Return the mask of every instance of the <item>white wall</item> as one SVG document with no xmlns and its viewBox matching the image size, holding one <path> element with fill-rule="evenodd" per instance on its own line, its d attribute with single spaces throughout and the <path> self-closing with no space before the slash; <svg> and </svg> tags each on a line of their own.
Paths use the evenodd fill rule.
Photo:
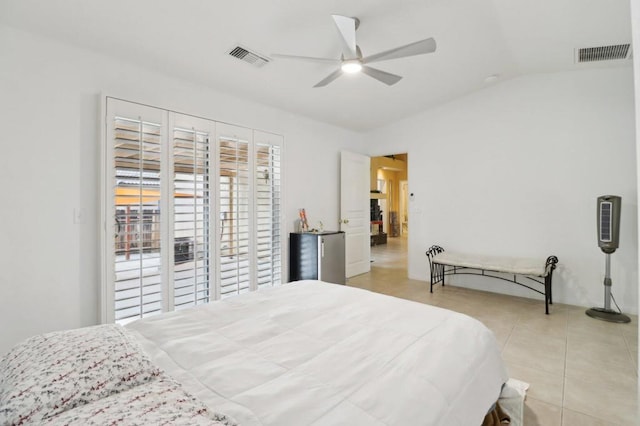
<svg viewBox="0 0 640 426">
<path fill-rule="evenodd" d="M 291 231 L 299 207 L 306 207 L 311 225 L 322 219 L 326 229 L 337 229 L 339 214 L 339 151 L 344 149 L 356 152 L 364 151 L 360 135 L 267 107 L 120 62 L 97 54 L 63 45 L 0 25 L 0 117 L 2 133 L 0 161 L 0 182 L 2 186 L 2 200 L 0 206 L 0 355 L 22 339 L 34 334 L 58 329 L 78 327 L 97 323 L 99 318 L 99 204 L 100 180 L 99 153 L 99 101 L 101 92 L 230 123 L 283 134 L 285 138 L 285 214 Z M 78 207 L 86 209 L 86 224 L 73 224 L 73 210 Z"/>
<path fill-rule="evenodd" d="M 497 255 L 534 256 L 544 259 L 551 254 L 558 256 L 560 265 L 554 276 L 554 301 L 584 306 L 603 306 L 604 255 L 598 248 L 596 238 L 596 197 L 612 193 L 623 197 L 621 247 L 612 257 L 613 294 L 624 311 L 634 313 L 638 311 L 638 253 L 636 167 L 632 69 L 628 67 L 525 76 L 496 85 L 368 134 L 374 145 L 370 151 L 373 156 L 408 151 L 410 193 L 416 194 L 410 205 L 409 242 L 409 276 L 426 281 L 428 266 L 424 251 L 434 243 L 446 249 Z M 480 288 L 535 298 L 535 293 L 501 281 L 466 276 L 453 278 L 456 284 L 472 287 L 479 282 Z"/>
<path fill-rule="evenodd" d="M 634 68 L 635 105 L 636 144 L 636 160 L 637 167 L 636 171 L 638 195 L 640 199 L 640 169 L 640 58 L 637 54 L 633 56 Z M 636 0 L 630 1 L 631 11 L 632 33 L 632 46 L 640 46 L 640 1 Z M 638 390 L 637 395 L 640 418 L 640 383 L 638 383 Z M 639 367 L 640 369 L 640 357 L 635 357 Z M 640 333 L 640 321 L 637 326 Z M 639 295 L 639 306 L 640 304 L 640 293 Z M 640 238 L 640 229 L 638 229 L 639 235 Z"/>
</svg>

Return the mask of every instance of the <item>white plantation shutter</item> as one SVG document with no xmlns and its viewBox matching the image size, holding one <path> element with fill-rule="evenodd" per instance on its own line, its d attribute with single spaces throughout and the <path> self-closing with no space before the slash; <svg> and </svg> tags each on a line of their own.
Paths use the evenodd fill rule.
<svg viewBox="0 0 640 426">
<path fill-rule="evenodd" d="M 255 198 L 256 256 L 256 280 L 258 288 L 265 286 L 272 286 L 282 282 L 282 231 L 281 168 L 282 145 L 280 136 L 255 131 L 254 135 L 255 147 L 255 161 L 254 165 L 255 175 Z"/>
<path fill-rule="evenodd" d="M 210 162 L 211 158 L 210 131 L 206 122 L 202 124 L 202 120 L 174 117 L 172 121 L 173 154 L 171 159 L 173 164 L 173 246 L 174 250 L 173 263 L 173 298 L 174 308 L 178 309 L 208 302 L 211 297 L 211 281 L 213 269 L 211 243 L 212 243 L 211 212 Z M 199 126 L 183 127 L 178 125 L 179 120 L 188 125 L 187 120 Z"/>
<path fill-rule="evenodd" d="M 116 320 L 125 320 L 132 317 L 142 317 L 162 310 L 160 221 L 160 197 L 159 193 L 160 177 L 160 126 L 154 123 L 146 122 L 141 119 L 134 120 L 116 116 L 114 123 L 116 135 L 115 167 L 116 171 L 114 180 L 115 194 L 115 233 L 117 240 L 115 250 L 115 300 Z"/>
<path fill-rule="evenodd" d="M 107 227 L 107 256 L 111 259 L 110 280 L 112 284 L 112 291 L 108 298 L 112 308 L 111 319 L 120 322 L 124 322 L 163 311 L 162 247 L 160 235 L 161 231 L 161 159 L 164 136 L 162 123 L 166 116 L 162 111 L 152 108 L 123 108 L 116 111 L 111 110 L 107 130 L 111 146 L 106 166 L 109 172 L 108 187 L 109 207 Z"/>
<path fill-rule="evenodd" d="M 282 175 L 282 137 L 111 98 L 106 98 L 103 176 L 103 321 L 123 323 L 146 316 L 205 303 L 211 300 L 282 283 L 282 260 L 283 222 L 281 193 Z"/>
<path fill-rule="evenodd" d="M 250 166 L 252 137 L 251 130 L 229 125 L 221 125 L 217 126 L 218 176 L 219 183 L 218 194 L 220 229 L 219 262 L 220 296 L 224 297 L 249 291 L 251 286 L 252 268 L 251 238 L 252 232 L 251 219 L 252 213 L 252 170 Z"/>
</svg>

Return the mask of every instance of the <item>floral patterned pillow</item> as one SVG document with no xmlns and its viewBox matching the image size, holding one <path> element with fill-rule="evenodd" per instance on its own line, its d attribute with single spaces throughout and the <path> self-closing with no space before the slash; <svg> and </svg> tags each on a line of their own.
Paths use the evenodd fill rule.
<svg viewBox="0 0 640 426">
<path fill-rule="evenodd" d="M 66 426 L 68 425 L 97 426 L 118 424 L 123 425 L 200 425 L 235 426 L 236 422 L 224 415 L 212 412 L 198 400 L 185 392 L 181 385 L 164 375 L 159 379 L 144 386 L 139 386 L 120 393 L 65 412 L 59 415 L 49 418 L 45 421 L 46 425 Z"/>
<path fill-rule="evenodd" d="M 0 424 L 38 424 L 49 417 L 150 381 L 160 375 L 161 370 L 152 364 L 129 333 L 119 325 L 109 324 L 73 330 L 55 332 L 33 337 L 16 346 L 0 360 Z"/>
</svg>

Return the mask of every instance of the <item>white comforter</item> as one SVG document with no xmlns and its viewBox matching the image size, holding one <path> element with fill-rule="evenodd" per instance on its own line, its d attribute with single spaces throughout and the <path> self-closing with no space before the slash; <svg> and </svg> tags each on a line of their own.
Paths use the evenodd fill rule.
<svg viewBox="0 0 640 426">
<path fill-rule="evenodd" d="M 137 321 L 126 326 L 135 333 L 151 358 L 211 408 L 233 417 L 242 425 L 454 425 L 467 426 L 480 425 L 487 411 L 498 398 L 501 386 L 508 378 L 492 332 L 470 317 L 442 309 L 349 287 L 312 281 L 302 281 L 263 291 L 246 294 L 183 311 L 170 313 Z"/>
</svg>

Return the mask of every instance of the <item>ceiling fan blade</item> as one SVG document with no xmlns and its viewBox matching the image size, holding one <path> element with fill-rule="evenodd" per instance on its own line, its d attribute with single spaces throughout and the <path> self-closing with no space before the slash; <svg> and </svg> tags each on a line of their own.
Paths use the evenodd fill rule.
<svg viewBox="0 0 640 426">
<path fill-rule="evenodd" d="M 357 58 L 356 37 L 356 19 L 339 15 L 332 15 L 341 37 L 340 38 L 342 46 L 344 58 L 347 59 L 353 59 Z"/>
<path fill-rule="evenodd" d="M 319 87 L 323 87 L 327 85 L 342 75 L 343 71 L 340 69 L 338 69 L 325 78 L 315 85 L 312 87 L 316 88 Z"/>
<path fill-rule="evenodd" d="M 392 49 L 363 58 L 362 63 L 369 63 L 405 57 L 425 54 L 435 52 L 436 50 L 436 41 L 432 38 L 422 40 Z"/>
<path fill-rule="evenodd" d="M 337 64 L 341 62 L 339 59 L 323 58 L 293 55 L 281 54 L 272 54 L 271 56 L 275 58 L 285 59 L 300 60 L 313 61 L 317 62 L 332 63 Z"/>
<path fill-rule="evenodd" d="M 395 84 L 403 78 L 397 75 L 393 74 L 374 68 L 367 66 L 362 66 L 362 72 L 367 75 L 390 86 Z"/>
</svg>

